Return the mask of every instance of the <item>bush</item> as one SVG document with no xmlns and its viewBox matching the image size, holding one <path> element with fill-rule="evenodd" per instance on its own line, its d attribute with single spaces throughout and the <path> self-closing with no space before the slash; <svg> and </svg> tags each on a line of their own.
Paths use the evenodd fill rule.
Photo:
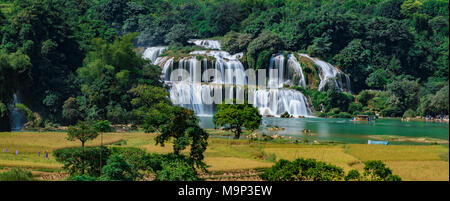
<svg viewBox="0 0 450 201">
<path fill-rule="evenodd" d="M 152 170 L 152 163 L 154 162 L 153 158 L 153 154 L 150 154 L 143 150 L 138 148 L 130 147 L 124 147 L 126 148 L 118 147 L 112 147 L 110 152 L 114 155 L 120 154 L 121 155 L 125 158 L 126 162 L 127 162 L 132 165 L 134 170 L 136 171 L 141 170 L 145 171 L 148 170 Z"/>
<path fill-rule="evenodd" d="M 53 153 L 57 161 L 64 164 L 63 169 L 68 170 L 71 176 L 87 175 L 89 176 L 98 177 L 100 174 L 100 154 L 102 155 L 101 160 L 102 158 L 102 164 L 106 164 L 107 160 L 111 154 L 110 150 L 105 147 L 89 147 L 84 149 L 82 148 L 70 148 L 55 150 Z"/>
<path fill-rule="evenodd" d="M 368 180 L 375 181 L 401 181 L 401 178 L 397 175 L 393 175 L 391 169 L 386 167 L 384 163 L 381 161 L 377 160 L 375 161 L 366 161 L 365 164 L 364 171 L 364 175 Z"/>
<path fill-rule="evenodd" d="M 70 178 L 67 180 L 74 181 L 96 181 L 97 179 L 98 178 L 87 175 L 78 175 L 80 176 L 75 176 L 71 178 Z"/>
<path fill-rule="evenodd" d="M 32 174 L 30 171 L 28 171 L 18 168 L 14 168 L 4 173 L 0 173 L 0 181 L 33 181 Z"/>
<path fill-rule="evenodd" d="M 360 171 L 354 170 L 350 170 L 345 178 L 345 181 L 359 181 L 361 180 L 361 176 L 359 172 Z"/>
<path fill-rule="evenodd" d="M 416 112 L 414 110 L 410 109 L 409 109 L 405 111 L 403 115 L 403 118 L 414 117 L 416 116 Z"/>
<path fill-rule="evenodd" d="M 186 157 L 182 157 L 173 155 L 167 155 L 167 158 L 161 162 L 161 170 L 157 171 L 155 180 L 158 181 L 196 181 L 200 180 L 194 167 L 190 159 Z"/>
<path fill-rule="evenodd" d="M 133 181 L 142 176 L 135 170 L 131 164 L 126 161 L 124 156 L 120 154 L 112 154 L 109 158 L 106 165 L 102 168 L 102 175 L 99 179 L 99 180 L 106 181 Z"/>
<path fill-rule="evenodd" d="M 329 181 L 344 180 L 344 172 L 342 168 L 337 167 L 333 165 L 311 159 L 307 159 L 299 158 L 292 162 L 282 159 L 277 162 L 272 168 L 268 169 L 262 174 L 260 176 L 263 180 L 274 181 Z"/>
</svg>

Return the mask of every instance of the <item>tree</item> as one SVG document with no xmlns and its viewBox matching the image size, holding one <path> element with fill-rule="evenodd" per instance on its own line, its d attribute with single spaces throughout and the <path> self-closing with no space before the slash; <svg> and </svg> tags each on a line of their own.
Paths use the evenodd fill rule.
<svg viewBox="0 0 450 201">
<path fill-rule="evenodd" d="M 192 38 L 194 37 L 194 35 L 188 26 L 184 24 L 177 24 L 173 26 L 172 27 L 169 32 L 165 36 L 165 40 L 163 41 L 167 44 L 174 44 L 179 43 L 177 44 L 187 45 L 188 43 L 187 41 Z"/>
<path fill-rule="evenodd" d="M 169 114 L 167 119 L 163 121 L 161 125 L 158 126 L 161 132 L 161 134 L 156 137 L 156 144 L 160 144 L 162 147 L 168 141 L 172 138 L 174 138 L 173 145 L 174 155 L 181 155 L 181 151 L 185 149 L 189 146 L 191 147 L 189 156 L 193 163 L 194 164 L 201 168 L 205 168 L 205 164 L 201 161 L 205 158 L 203 154 L 206 149 L 208 144 L 207 140 L 209 136 L 198 124 L 198 120 L 193 111 L 177 106 L 173 106 L 168 108 L 165 112 Z"/>
<path fill-rule="evenodd" d="M 142 125 L 147 132 L 161 132 L 156 138 L 156 144 L 160 144 L 162 146 L 173 137 L 174 139 L 173 149 L 175 155 L 181 155 L 181 151 L 190 146 L 190 152 L 189 156 L 193 163 L 204 168 L 204 164 L 202 161 L 204 157 L 203 154 L 207 146 L 208 133 L 203 130 L 198 124 L 198 120 L 193 111 L 184 108 L 179 106 L 175 106 L 171 105 L 170 101 L 167 97 L 167 93 L 164 88 L 145 85 L 139 85 L 129 91 L 134 97 L 131 102 L 137 108 L 133 112 L 138 124 Z"/>
<path fill-rule="evenodd" d="M 249 44 L 247 48 L 247 61 L 250 68 L 259 69 L 264 69 L 268 67 L 269 61 L 272 54 L 276 53 L 284 47 L 284 44 L 280 37 L 270 31 L 265 31 L 256 38 L 251 42 Z M 256 62 L 259 60 L 261 62 Z"/>
<path fill-rule="evenodd" d="M 72 125 L 81 120 L 81 115 L 79 110 L 79 106 L 76 98 L 70 97 L 64 102 L 63 107 L 62 114 L 63 118 L 65 118 L 70 125 Z"/>
<path fill-rule="evenodd" d="M 63 169 L 67 170 L 71 176 L 76 176 L 85 175 L 93 177 L 99 177 L 101 172 L 100 164 L 105 164 L 111 153 L 109 149 L 105 147 L 95 147 L 81 148 L 69 148 L 54 150 L 53 154 L 55 157 L 57 162 L 64 164 Z"/>
<path fill-rule="evenodd" d="M 387 93 L 389 97 L 388 102 L 391 106 L 396 107 L 398 107 L 401 111 L 405 111 L 410 108 L 414 110 L 416 109 L 419 103 L 419 95 L 418 97 L 419 89 L 419 85 L 417 81 L 413 81 L 406 79 L 408 78 L 405 78 L 401 79 L 397 79 L 395 80 L 391 83 L 386 86 L 387 90 Z M 404 113 L 400 114 L 396 114 L 396 116 L 400 116 Z"/>
<path fill-rule="evenodd" d="M 67 137 L 68 140 L 73 141 L 77 140 L 81 141 L 82 147 L 84 149 L 85 142 L 89 140 L 92 140 L 98 137 L 99 134 L 89 123 L 85 122 L 79 122 L 76 126 L 72 126 L 68 128 Z"/>
<path fill-rule="evenodd" d="M 230 129 L 235 134 L 234 139 L 239 139 L 243 128 L 245 128 L 252 131 L 257 129 L 260 125 L 262 117 L 257 108 L 253 107 L 252 105 L 245 101 L 245 104 L 227 104 L 223 103 L 217 106 L 218 112 L 213 116 L 213 121 L 216 126 L 225 126 L 226 129 Z"/>
<path fill-rule="evenodd" d="M 129 164 L 122 155 L 118 154 L 112 154 L 107 161 L 107 165 L 105 165 L 102 169 L 102 175 L 99 179 L 99 180 L 108 181 L 133 181 L 140 177 L 140 175 L 133 167 L 133 165 Z"/>
<path fill-rule="evenodd" d="M 363 174 L 371 180 L 374 181 L 401 181 L 401 179 L 399 176 L 395 175 L 392 174 L 392 170 L 391 169 L 386 167 L 384 163 L 380 161 L 366 161 L 365 163 L 364 172 Z"/>
<path fill-rule="evenodd" d="M 223 49 L 233 54 L 241 52 L 244 52 L 247 48 L 252 39 L 250 34 L 243 34 L 232 31 L 229 31 L 224 37 L 221 42 L 222 48 Z"/>
</svg>

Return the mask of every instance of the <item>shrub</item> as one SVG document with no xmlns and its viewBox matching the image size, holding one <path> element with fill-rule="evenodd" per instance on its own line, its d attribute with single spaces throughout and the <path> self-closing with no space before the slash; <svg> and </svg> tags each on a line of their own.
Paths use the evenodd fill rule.
<svg viewBox="0 0 450 201">
<path fill-rule="evenodd" d="M 28 171 L 18 168 L 14 168 L 4 173 L 0 173 L 0 181 L 33 181 L 32 174 L 30 171 Z"/>
<path fill-rule="evenodd" d="M 359 181 L 361 180 L 361 176 L 359 172 L 360 171 L 354 170 L 350 170 L 345 178 L 345 181 Z"/>
<path fill-rule="evenodd" d="M 114 155 L 118 155 L 119 154 L 123 156 L 126 161 L 127 162 L 132 165 L 134 170 L 136 171 L 141 170 L 145 171 L 146 170 L 152 170 L 152 159 L 153 154 L 150 154 L 143 150 L 138 148 L 130 147 L 124 147 L 126 148 L 118 147 L 112 147 L 110 152 Z"/>
<path fill-rule="evenodd" d="M 196 181 L 200 180 L 194 167 L 190 159 L 186 157 L 171 155 L 173 154 L 169 154 L 165 160 L 162 160 L 161 166 L 161 170 L 156 171 L 156 176 L 155 180 L 158 181 Z"/>
<path fill-rule="evenodd" d="M 330 181 L 343 180 L 344 176 L 344 172 L 342 168 L 337 167 L 333 165 L 318 161 L 314 159 L 306 159 L 300 158 L 293 161 L 289 161 L 282 159 L 277 162 L 272 168 L 268 169 L 262 174 L 260 176 L 262 179 L 270 181 Z"/>
<path fill-rule="evenodd" d="M 87 175 L 89 176 L 98 177 L 100 174 L 100 153 L 102 156 L 101 158 L 102 164 L 106 164 L 106 162 L 110 155 L 111 155 L 110 150 L 105 147 L 89 147 L 84 149 L 82 148 L 70 148 L 55 150 L 53 153 L 57 161 L 64 164 L 63 169 L 68 170 L 71 176 Z"/>
<path fill-rule="evenodd" d="M 415 117 L 416 116 L 416 112 L 414 110 L 410 109 L 409 109 L 405 111 L 403 115 L 403 118 L 411 117 Z"/>
<path fill-rule="evenodd" d="M 364 175 L 368 180 L 375 181 L 401 181 L 401 178 L 397 175 L 393 175 L 391 169 L 386 167 L 384 163 L 381 161 L 377 160 L 375 161 L 366 161 L 365 164 L 364 171 Z"/>
<path fill-rule="evenodd" d="M 67 179 L 69 180 L 74 181 L 96 181 L 97 179 L 98 178 L 87 175 L 78 175 L 80 176 L 75 176 L 71 178 Z"/>
<path fill-rule="evenodd" d="M 124 156 L 120 154 L 112 154 L 108 160 L 106 165 L 102 168 L 102 175 L 99 179 L 99 180 L 106 181 L 133 181 L 140 177 L 141 175 L 135 170 L 131 164 L 126 161 Z"/>
</svg>

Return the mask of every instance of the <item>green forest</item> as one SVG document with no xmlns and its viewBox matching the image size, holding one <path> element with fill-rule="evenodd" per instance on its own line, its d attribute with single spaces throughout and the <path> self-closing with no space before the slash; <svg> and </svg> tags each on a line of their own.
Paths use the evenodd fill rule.
<svg viewBox="0 0 450 201">
<path fill-rule="evenodd" d="M 355 114 L 365 113 L 391 117 L 407 117 L 449 115 L 449 4 L 446 0 L 117 0 L 0 0 L 0 131 L 10 130 L 10 107 L 15 95 L 20 97 L 21 103 L 16 105 L 25 115 L 28 121 L 26 126 L 49 128 L 59 125 L 73 125 L 80 121 L 90 121 L 107 120 L 113 124 L 138 124 L 147 131 L 159 130 L 162 125 L 187 119 L 183 128 L 190 127 L 193 132 L 204 132 L 197 128 L 195 118 L 191 112 L 173 106 L 160 79 L 161 68 L 142 58 L 138 50 L 149 46 L 166 45 L 172 53 L 181 53 L 194 48 L 186 41 L 193 38 L 212 39 L 220 40 L 224 50 L 234 53 L 244 52 L 242 62 L 246 68 L 265 69 L 271 55 L 283 51 L 301 52 L 321 59 L 337 66 L 350 77 L 353 95 L 337 91 L 331 87 L 326 91 L 321 92 L 308 88 L 294 87 L 309 96 L 318 116 L 329 117 L 348 117 Z M 169 136 L 177 135 L 177 130 L 162 130 Z M 325 110 L 321 112 L 318 106 L 325 103 Z"/>
</svg>

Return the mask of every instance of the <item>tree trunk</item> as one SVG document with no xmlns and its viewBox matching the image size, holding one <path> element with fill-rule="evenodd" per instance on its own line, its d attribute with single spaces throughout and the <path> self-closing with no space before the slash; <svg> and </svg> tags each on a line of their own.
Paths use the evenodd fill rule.
<svg viewBox="0 0 450 201">
<path fill-rule="evenodd" d="M 85 171 L 85 162 L 83 159 L 82 164 L 83 164 L 82 171 L 82 175 L 84 175 Z M 81 141 L 82 143 L 83 157 L 85 157 L 85 151 L 84 146 L 85 142 L 83 141 Z"/>
<path fill-rule="evenodd" d="M 237 127 L 235 131 L 235 134 L 234 139 L 239 139 L 240 137 L 241 131 L 241 127 Z"/>
</svg>

